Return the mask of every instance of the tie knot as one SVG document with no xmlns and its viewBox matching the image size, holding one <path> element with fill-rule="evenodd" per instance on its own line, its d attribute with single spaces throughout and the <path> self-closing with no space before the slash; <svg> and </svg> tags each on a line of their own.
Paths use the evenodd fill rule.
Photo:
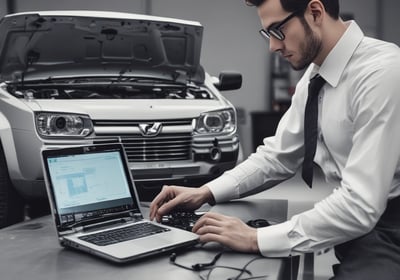
<svg viewBox="0 0 400 280">
<path fill-rule="evenodd" d="M 318 95 L 319 92 L 322 87 L 325 83 L 326 82 L 323 77 L 318 74 L 317 74 L 310 80 L 309 87 L 309 95 Z"/>
</svg>

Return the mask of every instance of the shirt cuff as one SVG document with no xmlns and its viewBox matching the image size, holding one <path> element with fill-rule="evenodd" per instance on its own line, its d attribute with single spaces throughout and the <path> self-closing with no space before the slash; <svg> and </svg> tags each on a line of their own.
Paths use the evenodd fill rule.
<svg viewBox="0 0 400 280">
<path fill-rule="evenodd" d="M 290 237 L 291 235 L 290 233 L 294 227 L 293 222 L 290 220 L 279 224 L 261 228 L 257 228 L 257 240 L 259 249 L 261 254 L 266 257 L 286 257 L 292 254 L 293 241 Z"/>
<path fill-rule="evenodd" d="M 224 202 L 233 199 L 239 198 L 238 187 L 232 188 L 232 186 L 236 186 L 238 185 L 235 179 L 232 177 L 228 175 L 225 174 L 207 183 L 206 185 L 210 190 L 213 195 L 214 198 L 216 203 Z"/>
</svg>

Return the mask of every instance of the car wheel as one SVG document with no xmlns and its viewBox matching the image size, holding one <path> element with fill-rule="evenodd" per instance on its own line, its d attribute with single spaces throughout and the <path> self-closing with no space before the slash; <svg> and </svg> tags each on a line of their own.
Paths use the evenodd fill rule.
<svg viewBox="0 0 400 280">
<path fill-rule="evenodd" d="M 19 222 L 24 220 L 24 201 L 13 186 L 9 177 L 7 165 L 5 159 L 3 148 L 0 143 L 0 228 L 2 228 Z"/>
<path fill-rule="evenodd" d="M 31 201 L 27 202 L 26 213 L 27 216 L 32 219 L 40 217 L 46 215 L 50 214 L 50 207 L 47 198 L 45 199 L 38 199 L 34 201 Z"/>
</svg>

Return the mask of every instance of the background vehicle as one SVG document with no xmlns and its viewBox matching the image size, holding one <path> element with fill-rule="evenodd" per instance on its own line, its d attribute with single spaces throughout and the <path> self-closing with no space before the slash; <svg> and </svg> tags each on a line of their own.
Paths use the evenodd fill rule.
<svg viewBox="0 0 400 280">
<path fill-rule="evenodd" d="M 24 219 L 26 204 L 32 217 L 48 209 L 40 158 L 40 150 L 44 148 L 55 148 L 73 145 L 119 142 L 123 143 L 141 200 L 151 200 L 164 184 L 199 185 L 217 176 L 237 163 L 240 145 L 237 133 L 236 110 L 218 91 L 241 88 L 242 76 L 237 73 L 221 73 L 218 79 L 209 76 L 200 64 L 200 56 L 203 28 L 198 22 L 123 13 L 76 11 L 48 11 L 7 15 L 0 24 L 0 228 Z"/>
</svg>

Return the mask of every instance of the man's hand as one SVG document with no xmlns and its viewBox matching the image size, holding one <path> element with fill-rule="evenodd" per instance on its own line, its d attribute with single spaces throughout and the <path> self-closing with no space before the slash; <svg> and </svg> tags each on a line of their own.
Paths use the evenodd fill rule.
<svg viewBox="0 0 400 280">
<path fill-rule="evenodd" d="M 161 222 L 162 216 L 167 214 L 177 207 L 189 210 L 193 210 L 197 209 L 205 203 L 210 203 L 214 200 L 212 195 L 210 191 L 207 186 L 203 186 L 199 188 L 193 188 L 178 186 L 164 186 L 159 194 L 155 198 L 150 205 L 150 220 L 156 219 L 156 221 Z"/>
<path fill-rule="evenodd" d="M 237 251 L 245 252 L 258 253 L 259 251 L 257 240 L 257 229 L 253 228 L 249 226 L 239 219 L 235 217 L 232 217 L 212 212 L 207 212 L 196 223 L 193 228 L 193 232 L 197 233 L 200 237 L 200 242 L 217 242 Z"/>
</svg>

